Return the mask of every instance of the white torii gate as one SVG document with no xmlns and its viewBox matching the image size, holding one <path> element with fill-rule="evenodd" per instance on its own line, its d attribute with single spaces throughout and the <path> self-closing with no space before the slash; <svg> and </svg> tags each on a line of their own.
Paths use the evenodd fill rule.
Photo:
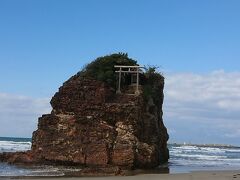
<svg viewBox="0 0 240 180">
<path fill-rule="evenodd" d="M 139 66 L 128 66 L 120 65 L 115 65 L 114 67 L 119 69 L 115 71 L 115 72 L 119 74 L 118 87 L 117 94 L 120 94 L 121 92 L 121 74 L 123 73 L 127 73 L 136 74 L 137 76 L 136 89 L 135 94 L 138 95 L 139 95 L 140 91 L 139 93 L 139 73 L 143 73 L 142 72 L 140 69 L 145 67 Z"/>
</svg>

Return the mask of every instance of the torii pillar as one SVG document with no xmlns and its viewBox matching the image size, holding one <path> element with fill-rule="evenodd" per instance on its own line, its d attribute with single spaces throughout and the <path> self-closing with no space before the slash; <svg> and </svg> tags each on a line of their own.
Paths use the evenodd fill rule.
<svg viewBox="0 0 240 180">
<path fill-rule="evenodd" d="M 121 76 L 122 68 L 121 66 L 118 73 L 119 73 L 118 86 L 118 88 L 116 93 L 119 94 L 121 94 Z"/>
</svg>

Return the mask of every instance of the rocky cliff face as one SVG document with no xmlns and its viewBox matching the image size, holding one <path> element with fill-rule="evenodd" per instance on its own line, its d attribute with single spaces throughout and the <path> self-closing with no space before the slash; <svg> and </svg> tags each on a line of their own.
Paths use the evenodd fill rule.
<svg viewBox="0 0 240 180">
<path fill-rule="evenodd" d="M 169 157 L 167 146 L 168 135 L 162 119 L 162 110 L 164 79 L 160 80 L 156 90 L 161 101 L 156 104 L 152 97 L 144 98 L 143 94 L 137 95 L 124 94 L 116 95 L 114 90 L 104 83 L 96 80 L 82 77 L 79 75 L 75 75 L 63 84 L 63 85 L 50 101 L 53 108 L 51 114 L 46 114 L 39 118 L 38 125 L 38 129 L 33 133 L 32 142 L 32 150 L 22 153 L 5 153 L 0 156 L 0 160 L 15 163 L 19 162 L 28 163 L 57 163 L 71 165 L 82 165 L 90 167 L 98 166 L 102 167 L 113 166 L 128 168 L 152 168 L 157 166 L 161 163 L 167 161 Z"/>
</svg>

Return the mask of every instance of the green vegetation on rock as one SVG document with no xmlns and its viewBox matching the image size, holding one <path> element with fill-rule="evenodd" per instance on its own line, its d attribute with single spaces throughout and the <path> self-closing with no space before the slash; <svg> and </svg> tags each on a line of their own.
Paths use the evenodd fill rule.
<svg viewBox="0 0 240 180">
<path fill-rule="evenodd" d="M 114 88 L 116 87 L 116 78 L 117 74 L 115 72 L 116 69 L 113 67 L 116 65 L 126 65 L 131 66 L 138 65 L 136 61 L 130 58 L 129 58 L 127 53 L 116 53 L 114 54 L 113 54 L 101 57 L 98 58 L 89 64 L 85 66 L 83 70 L 80 72 L 80 76 L 89 77 L 93 78 L 97 80 L 105 82 L 109 85 Z"/>
<path fill-rule="evenodd" d="M 117 53 L 113 54 L 101 57 L 98 58 L 85 66 L 82 71 L 81 71 L 77 74 L 83 77 L 85 77 L 92 78 L 106 83 L 112 87 L 112 88 L 116 89 L 116 85 L 118 77 L 117 73 L 115 73 L 116 68 L 115 70 L 114 66 L 117 65 L 135 66 L 138 65 L 136 60 L 129 58 L 127 53 Z M 159 97 L 159 93 L 158 90 L 161 85 L 163 89 L 164 82 L 164 78 L 161 73 L 157 71 L 157 67 L 153 66 L 148 66 L 150 67 L 145 68 L 145 71 L 143 75 L 141 75 L 141 84 L 143 87 L 143 95 L 146 100 L 152 97 L 155 103 L 161 103 L 161 98 L 163 97 Z M 124 87 L 124 82 L 126 82 L 126 77 L 128 76 L 122 76 L 122 82 Z"/>
<path fill-rule="evenodd" d="M 159 94 L 158 90 L 164 86 L 164 79 L 163 75 L 159 72 L 157 71 L 158 67 L 154 66 L 150 66 L 146 68 L 145 69 L 144 78 L 143 89 L 143 93 L 145 100 L 150 99 L 148 98 L 152 97 L 154 102 L 157 104 L 161 104 L 162 102 L 162 98 Z"/>
</svg>

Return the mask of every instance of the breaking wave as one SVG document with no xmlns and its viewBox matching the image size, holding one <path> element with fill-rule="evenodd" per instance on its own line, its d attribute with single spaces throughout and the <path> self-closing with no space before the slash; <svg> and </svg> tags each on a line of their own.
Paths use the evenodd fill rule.
<svg viewBox="0 0 240 180">
<path fill-rule="evenodd" d="M 231 170 L 236 169 L 240 169 L 240 148 L 236 147 L 230 147 L 222 146 L 224 147 L 207 146 L 209 147 L 198 145 L 199 146 L 193 145 L 180 145 L 172 144 L 174 145 L 169 145 L 170 159 L 170 170 L 175 171 L 184 171 L 182 172 L 193 170 L 206 170 L 213 169 L 211 170 L 229 169 Z"/>
<path fill-rule="evenodd" d="M 30 140 L 29 142 L 23 142 L 7 141 L 0 141 L 0 152 L 13 152 L 22 151 L 26 151 L 30 149 L 31 149 L 31 144 Z"/>
</svg>

